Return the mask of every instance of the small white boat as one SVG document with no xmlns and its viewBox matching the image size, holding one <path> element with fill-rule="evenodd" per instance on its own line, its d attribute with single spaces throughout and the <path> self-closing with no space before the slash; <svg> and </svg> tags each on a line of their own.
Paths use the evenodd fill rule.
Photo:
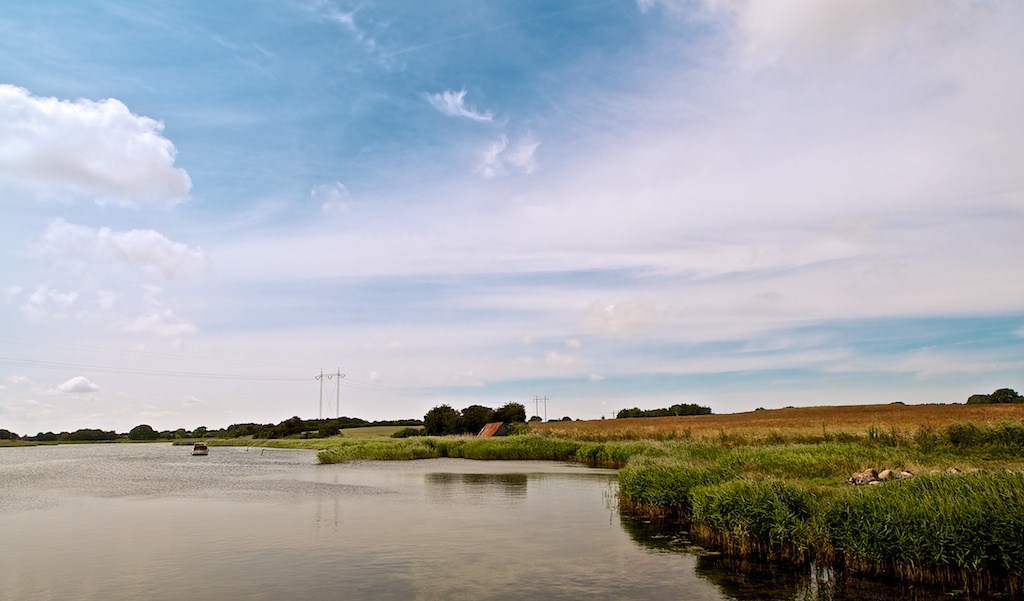
<svg viewBox="0 0 1024 601">
<path fill-rule="evenodd" d="M 194 444 L 192 452 L 192 456 L 205 456 L 209 454 L 209 449 L 206 443 L 198 442 Z"/>
</svg>

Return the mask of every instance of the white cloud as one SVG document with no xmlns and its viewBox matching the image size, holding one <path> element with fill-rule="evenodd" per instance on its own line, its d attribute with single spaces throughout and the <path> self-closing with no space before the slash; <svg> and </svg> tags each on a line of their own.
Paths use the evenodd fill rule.
<svg viewBox="0 0 1024 601">
<path fill-rule="evenodd" d="M 82 376 L 76 376 L 57 386 L 56 391 L 60 393 L 76 394 L 91 393 L 99 391 L 99 386 Z"/>
<path fill-rule="evenodd" d="M 598 382 L 602 381 L 606 378 L 605 377 L 599 374 L 593 373 L 588 376 L 589 381 L 594 382 Z"/>
<path fill-rule="evenodd" d="M 54 319 L 61 319 L 70 317 L 74 315 L 74 308 L 79 298 L 80 291 L 61 292 L 46 285 L 40 285 L 28 296 L 20 308 L 31 320 Z"/>
<path fill-rule="evenodd" d="M 197 332 L 197 328 L 183 319 L 177 316 L 172 309 L 166 307 L 157 297 L 161 293 L 161 289 L 146 285 L 144 292 L 146 307 L 146 311 L 123 322 L 122 327 L 125 331 L 143 333 L 151 333 L 161 337 L 175 337 Z"/>
<path fill-rule="evenodd" d="M 199 406 L 205 405 L 205 401 L 202 400 L 192 395 L 185 395 L 182 397 L 181 406 L 184 408 L 191 408 Z"/>
<path fill-rule="evenodd" d="M 45 252 L 71 262 L 76 262 L 91 258 L 107 259 L 122 263 L 143 272 L 168 279 L 187 279 L 208 272 L 209 266 L 204 253 L 199 249 L 191 248 L 182 243 L 172 241 L 154 230 L 133 230 L 117 232 L 105 227 L 97 229 L 69 223 L 59 219 L 50 224 L 42 236 L 42 244 Z"/>
<path fill-rule="evenodd" d="M 579 360 L 574 356 L 553 351 L 549 351 L 545 357 L 545 364 L 551 367 L 561 367 L 575 365 Z"/>
<path fill-rule="evenodd" d="M 313 201 L 319 204 L 324 215 L 334 215 L 348 213 L 350 209 L 349 199 L 350 195 L 346 187 L 340 182 L 333 182 L 335 183 L 317 185 L 312 189 L 310 194 Z"/>
<path fill-rule="evenodd" d="M 931 9 L 932 3 L 925 0 L 832 0 L 825 2 L 814 0 L 783 0 L 772 2 L 744 0 L 706 0 L 706 6 L 712 11 L 723 11 L 731 16 L 736 26 L 739 48 L 746 58 L 757 61 L 780 57 L 804 59 L 839 52 L 851 55 L 865 55 L 886 47 L 898 33 L 919 22 L 922 14 Z"/>
<path fill-rule="evenodd" d="M 508 137 L 503 134 L 498 140 L 487 147 L 482 154 L 481 161 L 477 172 L 486 177 L 493 177 L 504 174 L 510 171 L 518 171 L 528 174 L 532 174 L 536 167 L 535 152 L 540 143 L 529 133 L 522 137 L 515 143 L 510 145 Z"/>
<path fill-rule="evenodd" d="M 606 334 L 623 334 L 645 330 L 655 325 L 661 318 L 656 304 L 652 301 L 644 299 L 633 299 L 609 304 L 599 301 L 593 302 L 587 310 L 584 325 L 590 328 Z"/>
<path fill-rule="evenodd" d="M 5 380 L 8 384 L 15 385 L 20 385 L 29 383 L 30 381 L 28 377 L 17 375 L 12 376 L 8 376 Z"/>
<path fill-rule="evenodd" d="M 466 90 L 454 91 L 448 90 L 440 93 L 432 94 L 427 94 L 427 98 L 431 105 L 444 114 L 450 116 L 467 118 L 475 121 L 486 122 L 494 121 L 492 112 L 481 113 L 465 104 Z"/>
<path fill-rule="evenodd" d="M 170 141 L 161 135 L 163 124 L 150 118 L 133 114 L 122 102 L 114 99 L 95 101 L 80 99 L 73 102 L 50 97 L 35 97 L 22 88 L 0 83 L 0 181 L 31 189 L 42 198 L 93 197 L 97 203 L 124 206 L 143 204 L 174 205 L 187 199 L 192 182 L 184 169 L 174 167 L 176 149 Z"/>
</svg>

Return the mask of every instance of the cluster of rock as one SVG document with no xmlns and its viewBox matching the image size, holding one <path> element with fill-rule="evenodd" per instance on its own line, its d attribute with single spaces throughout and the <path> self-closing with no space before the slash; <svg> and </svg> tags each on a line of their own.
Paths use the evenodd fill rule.
<svg viewBox="0 0 1024 601">
<path fill-rule="evenodd" d="M 904 470 L 899 472 L 889 469 L 882 470 L 881 472 L 873 468 L 869 468 L 865 471 L 853 474 L 851 478 L 847 480 L 847 484 L 858 485 L 878 485 L 893 478 L 901 480 L 912 478 L 914 475 L 912 472 Z"/>
<path fill-rule="evenodd" d="M 889 479 L 905 480 L 914 477 L 914 473 L 906 470 L 897 472 L 890 469 L 885 469 L 880 472 L 873 468 L 870 468 L 862 472 L 854 473 L 846 482 L 852 485 L 879 485 Z M 951 466 L 946 473 L 951 474 L 961 474 L 961 470 Z M 968 473 L 974 473 L 980 471 L 976 468 L 968 469 Z M 930 474 L 935 475 L 940 473 L 938 470 L 933 470 Z"/>
</svg>

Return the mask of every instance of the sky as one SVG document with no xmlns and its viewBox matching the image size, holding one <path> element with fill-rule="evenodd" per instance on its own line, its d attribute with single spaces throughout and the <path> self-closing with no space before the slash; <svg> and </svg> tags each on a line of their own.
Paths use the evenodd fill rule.
<svg viewBox="0 0 1024 601">
<path fill-rule="evenodd" d="M 601 419 L 623 408 L 698 403 L 720 414 L 788 406 L 964 402 L 969 395 L 1024 384 L 1024 3 L 981 0 L 443 0 L 427 3 L 363 0 L 38 0 L 5 4 L 0 20 L 0 426 L 23 435 L 86 428 L 126 431 L 142 423 L 166 430 L 341 415 L 377 420 L 420 418 L 433 406 L 520 403 L 545 418 Z"/>
</svg>

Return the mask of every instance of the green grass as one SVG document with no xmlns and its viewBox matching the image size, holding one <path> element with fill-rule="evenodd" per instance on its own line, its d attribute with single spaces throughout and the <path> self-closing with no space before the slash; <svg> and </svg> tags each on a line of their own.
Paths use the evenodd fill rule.
<svg viewBox="0 0 1024 601">
<path fill-rule="evenodd" d="M 832 443 L 805 445 L 745 446 L 684 445 L 672 447 L 667 458 L 634 458 L 619 474 L 621 508 L 640 517 L 683 521 L 694 539 L 734 556 L 842 566 L 856 573 L 895 575 L 909 580 L 949 585 L 974 591 L 997 590 L 1019 593 L 1024 583 L 1024 548 L 1019 541 L 1024 529 L 1024 479 L 1020 457 L 1011 455 L 1016 442 L 1013 429 L 992 427 L 934 433 L 938 439 L 960 441 L 957 448 L 944 444 L 900 447 L 859 443 Z M 868 467 L 914 470 L 919 474 L 910 480 L 856 487 L 843 484 L 850 474 Z M 949 467 L 985 469 L 975 473 L 945 474 Z"/>
<path fill-rule="evenodd" d="M 341 435 L 346 438 L 390 438 L 392 434 L 409 426 L 366 426 L 368 427 L 351 428 L 341 429 Z"/>
</svg>

